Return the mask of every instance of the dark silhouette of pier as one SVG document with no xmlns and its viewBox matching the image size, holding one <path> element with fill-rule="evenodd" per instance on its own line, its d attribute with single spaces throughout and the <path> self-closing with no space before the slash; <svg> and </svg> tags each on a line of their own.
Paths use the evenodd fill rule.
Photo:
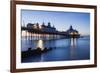
<svg viewBox="0 0 100 73">
<path fill-rule="evenodd" d="M 69 29 L 65 31 L 59 31 L 55 28 L 55 26 L 51 26 L 51 23 L 50 22 L 48 22 L 48 25 L 45 25 L 45 23 L 42 24 L 42 25 L 39 25 L 39 23 L 35 23 L 33 24 L 33 23 L 28 23 L 27 26 L 21 26 L 21 33 L 22 31 L 26 31 L 26 38 L 28 36 L 27 33 L 29 33 L 29 35 L 32 38 L 33 37 L 33 34 L 37 34 L 37 37 L 39 37 L 39 35 L 42 35 L 45 38 L 46 35 L 49 35 L 51 37 L 52 36 L 52 39 L 57 39 L 57 38 L 59 39 L 62 39 L 62 38 L 79 38 L 80 37 L 80 35 L 77 30 L 74 29 L 73 28 L 71 25 Z M 59 37 L 59 38 L 58 38 Z"/>
<path fill-rule="evenodd" d="M 52 32 L 48 31 L 44 31 L 41 29 L 36 29 L 25 27 L 21 27 L 21 31 L 26 31 L 26 35 L 27 37 L 27 33 L 30 33 L 30 37 L 32 37 L 32 34 L 38 34 L 46 36 L 44 34 L 52 35 L 53 37 L 53 39 L 57 39 L 57 36 L 61 36 L 60 37 L 59 39 L 64 38 L 79 38 L 80 36 L 80 34 L 77 34 L 71 35 L 66 32 L 58 31 L 54 31 Z"/>
<path fill-rule="evenodd" d="M 33 29 L 25 27 L 21 27 L 22 32 L 23 31 L 26 31 L 32 33 L 43 34 L 47 34 L 51 35 L 49 34 L 56 35 L 60 35 L 67 36 L 69 35 L 65 32 L 55 31 L 53 32 L 43 31 L 40 29 Z"/>
</svg>

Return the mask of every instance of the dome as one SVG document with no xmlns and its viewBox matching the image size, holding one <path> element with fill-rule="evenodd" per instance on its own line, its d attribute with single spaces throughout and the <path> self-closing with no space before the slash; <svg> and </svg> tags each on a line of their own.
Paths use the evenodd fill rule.
<svg viewBox="0 0 100 73">
<path fill-rule="evenodd" d="M 67 31 L 67 34 L 71 35 L 75 35 L 78 34 L 78 31 L 74 29 L 73 28 L 71 25 L 70 27 Z"/>
</svg>

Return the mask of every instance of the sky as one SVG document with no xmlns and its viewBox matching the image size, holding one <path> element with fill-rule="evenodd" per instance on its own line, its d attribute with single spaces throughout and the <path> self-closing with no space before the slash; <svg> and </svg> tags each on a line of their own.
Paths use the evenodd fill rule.
<svg viewBox="0 0 100 73">
<path fill-rule="evenodd" d="M 23 25 L 27 25 L 29 23 L 37 23 L 38 22 L 41 26 L 44 21 L 45 25 L 48 25 L 48 22 L 52 23 L 51 24 L 51 26 L 55 26 L 57 30 L 61 31 L 65 31 L 68 30 L 71 25 L 72 25 L 74 29 L 78 30 L 80 34 L 85 35 L 89 35 L 90 33 L 90 13 L 76 12 L 62 12 L 58 11 L 60 12 L 52 11 L 46 11 L 32 10 L 21 10 L 21 24 Z"/>
</svg>

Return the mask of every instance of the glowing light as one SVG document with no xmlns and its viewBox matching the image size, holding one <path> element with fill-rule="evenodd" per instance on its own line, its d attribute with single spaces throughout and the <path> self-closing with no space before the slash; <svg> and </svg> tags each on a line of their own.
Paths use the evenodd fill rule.
<svg viewBox="0 0 100 73">
<path fill-rule="evenodd" d="M 75 32 L 74 32 L 75 35 L 79 34 Z"/>
<path fill-rule="evenodd" d="M 37 29 L 37 27 L 38 26 L 34 25 L 34 29 Z"/>
<path fill-rule="evenodd" d="M 21 36 L 26 36 L 26 31 L 22 31 L 21 34 Z"/>
<path fill-rule="evenodd" d="M 70 35 L 77 35 L 79 33 L 75 32 L 71 32 Z"/>
<path fill-rule="evenodd" d="M 75 33 L 71 32 L 70 35 L 73 35 Z"/>
<path fill-rule="evenodd" d="M 38 47 L 42 49 L 40 50 L 44 50 L 43 44 L 43 40 L 38 40 L 37 48 Z"/>
<path fill-rule="evenodd" d="M 41 26 L 41 25 L 39 25 L 39 29 L 43 28 Z"/>
</svg>

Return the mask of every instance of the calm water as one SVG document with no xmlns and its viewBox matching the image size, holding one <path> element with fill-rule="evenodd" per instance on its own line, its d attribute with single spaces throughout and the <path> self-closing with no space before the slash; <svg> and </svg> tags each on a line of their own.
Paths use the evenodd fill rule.
<svg viewBox="0 0 100 73">
<path fill-rule="evenodd" d="M 25 40 L 25 38 L 24 38 L 20 41 L 22 42 L 21 51 L 27 51 L 28 48 L 32 47 L 32 49 L 36 49 L 36 47 L 41 47 L 43 51 L 44 46 L 45 47 L 48 47 L 46 48 L 52 47 L 53 49 L 47 52 L 38 55 L 34 55 L 26 58 L 22 58 L 22 63 L 29 62 L 38 62 L 53 61 L 62 61 L 66 60 L 64 61 L 73 60 L 86 60 L 90 58 L 90 41 L 89 37 L 82 37 L 84 38 L 72 39 L 74 38 L 70 39 L 60 39 L 56 40 L 58 39 L 54 40 Z"/>
</svg>

